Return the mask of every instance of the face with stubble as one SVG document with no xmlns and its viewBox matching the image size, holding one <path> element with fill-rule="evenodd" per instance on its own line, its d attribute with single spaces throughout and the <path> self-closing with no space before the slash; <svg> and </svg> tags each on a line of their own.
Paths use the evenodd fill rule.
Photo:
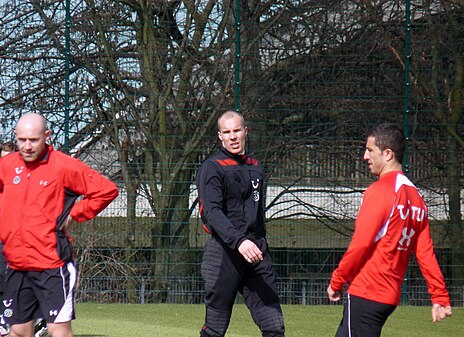
<svg viewBox="0 0 464 337">
<path fill-rule="evenodd" d="M 386 167 L 388 162 L 389 154 L 387 151 L 382 151 L 375 143 L 375 138 L 371 136 L 372 137 L 368 137 L 364 154 L 363 159 L 367 162 L 369 169 L 373 175 L 380 176 L 384 171 Z"/>
<path fill-rule="evenodd" d="M 15 134 L 19 151 L 22 157 L 25 162 L 33 162 L 39 159 L 39 157 L 44 151 L 47 145 L 47 142 L 50 137 L 50 131 L 46 129 L 45 121 L 42 116 L 35 114 L 29 114 L 24 116 L 19 120 L 15 130 Z"/>
<path fill-rule="evenodd" d="M 219 119 L 218 124 L 218 136 L 224 148 L 228 151 L 233 154 L 244 154 L 245 150 L 246 137 L 249 130 L 244 125 L 243 119 L 238 114 L 231 112 L 230 114 L 226 114 Z"/>
</svg>

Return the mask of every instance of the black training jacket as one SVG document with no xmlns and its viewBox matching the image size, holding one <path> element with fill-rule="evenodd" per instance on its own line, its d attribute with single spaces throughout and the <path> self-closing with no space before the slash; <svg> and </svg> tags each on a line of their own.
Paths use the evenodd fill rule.
<svg viewBox="0 0 464 337">
<path fill-rule="evenodd" d="M 196 180 L 200 204 L 200 213 L 206 231 L 214 236 L 220 238 L 230 249 L 235 249 L 246 239 L 257 239 L 265 237 L 263 201 L 263 186 L 264 180 L 263 171 L 257 160 L 243 155 L 233 155 L 223 148 L 204 162 L 197 174 Z"/>
</svg>

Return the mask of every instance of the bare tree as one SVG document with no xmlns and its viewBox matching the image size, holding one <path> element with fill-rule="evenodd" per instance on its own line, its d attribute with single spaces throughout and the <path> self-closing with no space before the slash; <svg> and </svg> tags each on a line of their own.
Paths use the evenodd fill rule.
<svg viewBox="0 0 464 337">
<path fill-rule="evenodd" d="M 234 40 L 226 29 L 233 32 L 230 3 L 183 1 L 100 1 L 86 0 L 73 4 L 72 9 L 70 70 L 72 85 L 73 109 L 70 120 L 73 133 L 70 144 L 84 156 L 86 149 L 108 138 L 114 147 L 120 169 L 119 174 L 127 192 L 127 246 L 132 247 L 135 233 L 136 201 L 140 193 L 149 200 L 154 216 L 150 227 L 152 242 L 151 263 L 154 267 L 153 276 L 160 290 L 158 300 L 164 301 L 168 287 L 167 277 L 173 265 L 172 247 L 188 245 L 188 226 L 191 209 L 188 201 L 193 172 L 192 165 L 198 161 L 201 143 L 215 123 L 218 111 L 231 105 L 231 85 L 234 76 L 231 58 Z M 17 67 L 18 75 L 7 75 L 2 93 L 2 107 L 15 109 L 16 115 L 30 110 L 42 113 L 51 121 L 57 121 L 52 127 L 57 132 L 64 121 L 63 97 L 65 42 L 64 25 L 64 1 L 13 1 L 6 4 L 3 20 L 7 27 L 2 38 L 2 64 L 9 69 Z M 7 90 L 8 85 L 16 90 Z"/>
<path fill-rule="evenodd" d="M 404 4 L 397 0 L 368 1 L 342 0 L 321 3 L 301 0 L 260 1 L 124 0 L 83 0 L 71 2 L 70 51 L 66 47 L 65 0 L 10 0 L 2 3 L 0 17 L 0 103 L 3 130 L 8 133 L 19 115 L 29 111 L 40 112 L 51 122 L 56 144 L 63 144 L 64 119 L 68 117 L 71 151 L 92 163 L 102 165 L 108 174 L 122 182 L 127 198 L 124 240 L 116 245 L 126 247 L 124 262 L 128 265 L 134 262 L 134 250 L 138 248 L 138 228 L 137 200 L 145 199 L 151 207 L 152 221 L 143 224 L 143 230 L 149 232 L 150 254 L 147 262 L 153 270 L 142 269 L 154 282 L 158 301 L 166 301 L 170 284 L 168 276 L 187 273 L 181 252 L 189 246 L 189 222 L 194 206 L 189 203 L 196 164 L 216 146 L 214 131 L 218 112 L 234 107 L 238 102 L 252 130 L 249 141 L 251 149 L 264 164 L 269 184 L 283 187 L 268 203 L 269 208 L 285 203 L 287 209 L 271 213 L 270 218 L 304 217 L 316 219 L 342 236 L 350 236 L 353 215 L 306 202 L 300 193 L 321 192 L 330 187 L 327 198 L 339 204 L 344 194 L 359 194 L 371 180 L 362 162 L 360 152 L 363 146 L 366 128 L 380 120 L 400 122 L 404 114 Z M 414 46 L 411 61 L 411 82 L 416 106 L 431 110 L 441 132 L 448 134 L 449 144 L 447 185 L 453 237 L 462 239 L 458 176 L 462 143 L 462 43 L 445 43 L 436 20 L 450 32 L 446 39 L 462 39 L 462 6 L 459 1 L 437 1 L 424 2 L 413 9 L 415 24 L 421 23 L 433 41 L 425 47 Z M 127 268 L 127 287 L 130 301 L 135 301 L 136 277 L 139 270 Z M 65 56 L 69 58 L 70 105 L 65 107 Z M 444 142 L 441 133 L 435 129 L 438 147 Z M 433 72 L 421 71 L 421 64 L 429 64 Z M 416 114 L 415 127 L 426 119 Z M 294 204 L 302 205 L 304 211 L 295 211 Z M 444 63 L 442 55 L 451 55 Z"/>
</svg>

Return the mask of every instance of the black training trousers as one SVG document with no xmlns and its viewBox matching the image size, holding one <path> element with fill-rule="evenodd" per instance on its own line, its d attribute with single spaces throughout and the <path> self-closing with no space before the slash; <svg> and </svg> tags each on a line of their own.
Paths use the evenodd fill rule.
<svg viewBox="0 0 464 337">
<path fill-rule="evenodd" d="M 284 337 L 284 321 L 275 284 L 275 277 L 270 256 L 265 253 L 267 249 L 265 239 L 260 240 L 257 244 L 264 254 L 264 260 L 259 263 L 251 265 L 245 261 L 238 251 L 233 251 L 212 237 L 206 243 L 202 262 L 201 271 L 205 284 L 205 293 L 206 315 L 205 322 L 200 335 L 206 337 L 221 337 L 225 335 L 230 321 L 233 305 L 238 291 L 242 294 L 254 321 L 258 326 L 264 337 Z"/>
<path fill-rule="evenodd" d="M 340 324 L 335 337 L 380 337 L 382 328 L 387 319 L 397 307 L 394 305 L 384 304 L 348 294 L 344 309 L 343 318 Z"/>
</svg>

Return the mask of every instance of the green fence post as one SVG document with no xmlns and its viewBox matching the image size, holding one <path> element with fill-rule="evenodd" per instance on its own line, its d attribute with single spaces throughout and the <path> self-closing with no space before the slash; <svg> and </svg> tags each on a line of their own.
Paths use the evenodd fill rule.
<svg viewBox="0 0 464 337">
<path fill-rule="evenodd" d="M 403 166 L 403 170 L 407 176 L 409 172 L 409 150 L 408 152 L 410 137 L 409 131 L 410 129 L 409 123 L 410 105 L 410 34 L 411 30 L 410 15 L 410 0 L 406 0 L 405 25 L 405 81 L 404 114 L 404 131 L 406 139 L 406 143 L 404 155 Z"/>
<path fill-rule="evenodd" d="M 235 103 L 235 111 L 240 111 L 240 73 L 241 41 L 241 9 L 240 11 L 241 4 L 241 0 L 236 0 L 236 16 L 235 47 Z"/>
<path fill-rule="evenodd" d="M 403 281 L 401 296 L 401 304 L 403 305 L 407 304 L 407 299 L 408 283 L 408 279 L 406 276 Z"/>
<path fill-rule="evenodd" d="M 69 115 L 70 95 L 69 90 L 70 92 L 70 86 L 69 79 L 70 73 L 69 69 L 70 57 L 70 0 L 66 0 L 65 9 L 66 13 L 65 24 L 65 127 L 64 152 L 69 153 Z"/>
</svg>

